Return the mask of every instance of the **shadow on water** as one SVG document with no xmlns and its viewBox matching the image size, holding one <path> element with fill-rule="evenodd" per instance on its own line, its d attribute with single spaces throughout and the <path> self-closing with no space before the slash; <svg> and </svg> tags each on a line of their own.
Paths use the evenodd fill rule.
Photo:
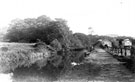
<svg viewBox="0 0 135 82">
<path fill-rule="evenodd" d="M 132 72 L 132 69 L 133 65 L 132 61 L 128 61 L 125 63 L 123 63 L 124 66 Z"/>
<path fill-rule="evenodd" d="M 133 62 L 135 62 L 135 61 L 132 61 L 135 59 L 130 58 L 132 59 L 128 59 L 124 58 L 126 59 L 122 58 L 124 59 L 119 59 L 117 58 L 118 61 L 123 62 L 125 63 L 121 64 L 127 68 L 127 69 L 133 73 L 135 73 L 135 69 L 134 65 L 135 65 Z"/>
<path fill-rule="evenodd" d="M 45 67 L 39 70 L 37 69 L 36 65 L 34 65 L 29 68 L 23 67 L 17 69 L 12 73 L 14 74 L 13 77 L 13 82 L 48 82 L 57 81 L 59 82 L 61 79 L 61 82 L 64 82 L 62 81 L 66 82 L 67 79 L 68 81 L 69 82 L 70 78 L 71 79 L 75 81 L 80 80 L 81 82 L 81 79 L 86 79 L 84 80 L 92 79 L 96 76 L 99 75 L 100 67 L 95 65 L 85 64 L 82 65 L 79 65 L 72 68 L 65 73 L 66 74 L 60 75 L 60 72 L 62 72 L 58 69 L 50 65 L 48 65 Z"/>
<path fill-rule="evenodd" d="M 14 70 L 13 75 L 14 73 L 13 80 L 15 82 L 45 82 L 56 81 L 58 79 L 60 72 L 60 70 L 56 69 L 56 68 L 50 65 L 46 65 L 48 66 L 41 68 L 43 69 L 39 69 L 36 65 L 32 65 L 32 66 L 28 68 L 26 67 L 16 68 L 18 69 Z"/>
<path fill-rule="evenodd" d="M 51 65 L 47 65 L 47 66 L 39 70 L 38 70 L 36 66 L 34 64 L 32 67 L 28 68 L 24 67 L 19 68 L 14 71 L 13 82 L 54 82 L 52 81 L 57 82 L 135 82 L 134 74 L 127 69 L 126 69 L 125 65 L 127 65 L 128 68 L 130 68 L 130 64 L 127 64 L 127 63 L 123 65 L 121 64 L 107 64 L 103 65 L 89 64 L 84 64 L 75 66 L 69 70 L 66 74 L 60 75 L 60 70 L 53 67 Z"/>
</svg>

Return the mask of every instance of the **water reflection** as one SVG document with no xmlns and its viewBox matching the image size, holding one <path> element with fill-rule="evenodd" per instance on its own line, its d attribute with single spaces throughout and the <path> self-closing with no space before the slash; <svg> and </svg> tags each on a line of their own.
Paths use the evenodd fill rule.
<svg viewBox="0 0 135 82">
<path fill-rule="evenodd" d="M 44 71 L 45 72 L 39 71 L 37 71 L 37 74 L 35 70 L 24 70 L 24 69 L 20 71 L 16 71 L 16 72 L 12 78 L 13 79 L 11 80 L 7 82 L 12 82 L 12 81 L 13 80 L 13 82 L 131 82 L 135 82 L 135 74 L 130 71 L 122 64 L 102 64 L 98 65 L 94 64 L 83 64 L 85 65 L 80 65 L 76 66 L 65 75 L 60 77 L 59 76 L 58 78 L 56 74 L 55 77 L 56 79 L 48 79 L 48 78 L 52 77 L 51 75 L 51 74 L 55 75 L 53 73 L 52 71 L 48 72 L 50 71 L 45 71 L 46 70 L 48 70 L 44 68 Z M 50 76 L 45 74 L 48 74 L 46 73 L 50 74 L 50 75 Z M 28 74 L 28 72 L 30 73 L 32 74 Z M 54 76 L 53 76 L 53 78 L 54 78 Z M 1 82 L 3 82 L 2 80 Z M 4 82 L 6 82 L 5 80 Z"/>
</svg>

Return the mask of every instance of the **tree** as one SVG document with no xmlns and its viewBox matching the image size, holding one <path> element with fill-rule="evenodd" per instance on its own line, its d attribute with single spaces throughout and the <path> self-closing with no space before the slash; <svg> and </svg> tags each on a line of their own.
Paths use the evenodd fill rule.
<svg viewBox="0 0 135 82">
<path fill-rule="evenodd" d="M 89 41 L 89 37 L 86 35 L 80 33 L 73 35 L 72 31 L 69 28 L 66 20 L 59 18 L 55 18 L 57 19 L 53 20 L 48 17 L 43 15 L 36 18 L 29 18 L 22 20 L 17 20 L 13 22 L 12 23 L 9 27 L 8 33 L 6 34 L 6 38 L 10 40 L 12 42 L 29 42 L 27 43 L 33 42 L 37 42 L 35 41 L 40 40 L 50 46 L 50 47 L 54 49 L 51 51 L 50 49 L 51 55 L 52 56 L 47 59 L 49 59 L 51 64 L 57 67 L 61 66 L 65 68 L 63 69 L 67 69 L 69 68 L 72 61 L 74 59 L 78 58 L 79 55 L 77 55 L 78 51 L 74 57 L 74 52 L 71 50 L 75 48 L 80 48 L 84 47 L 89 46 L 90 42 Z"/>
<path fill-rule="evenodd" d="M 45 25 L 48 25 L 46 24 L 52 20 L 48 17 L 44 16 L 39 16 L 41 17 L 36 18 L 38 19 L 34 18 L 27 18 L 23 20 L 19 19 L 17 19 L 13 20 L 9 26 L 8 32 L 5 37 L 11 41 L 14 42 L 18 42 L 22 41 L 29 42 L 35 42 L 38 37 L 39 37 L 41 33 L 38 31 L 41 31 L 41 29 L 43 30 L 45 27 Z M 40 28 L 40 27 L 44 27 L 44 28 Z M 37 31 L 37 35 L 36 33 Z"/>
<path fill-rule="evenodd" d="M 74 36 L 78 38 L 80 41 L 82 45 L 83 43 L 83 47 L 86 47 L 84 48 L 89 47 L 91 46 L 90 41 L 87 35 L 86 35 L 82 33 L 75 33 Z"/>
<path fill-rule="evenodd" d="M 88 29 L 88 33 L 92 35 L 94 31 L 92 27 L 89 27 Z"/>
</svg>

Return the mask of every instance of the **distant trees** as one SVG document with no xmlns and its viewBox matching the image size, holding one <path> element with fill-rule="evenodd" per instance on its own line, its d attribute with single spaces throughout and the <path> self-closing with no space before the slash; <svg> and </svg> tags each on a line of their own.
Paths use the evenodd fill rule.
<svg viewBox="0 0 135 82">
<path fill-rule="evenodd" d="M 74 36 L 78 38 L 81 42 L 83 45 L 83 47 L 87 47 L 91 46 L 91 43 L 88 36 L 82 33 L 75 33 Z"/>
<path fill-rule="evenodd" d="M 57 18 L 54 20 L 53 20 L 48 17 L 44 15 L 43 15 L 41 16 L 40 16 L 36 18 L 27 18 L 23 20 L 19 19 L 17 19 L 13 20 L 9 27 L 8 32 L 5 37 L 7 37 L 5 38 L 10 40 L 8 41 L 15 42 L 36 42 L 38 38 L 39 40 L 40 38 L 40 40 L 45 42 L 46 44 L 50 44 L 50 42 L 51 42 L 55 39 L 56 39 L 63 45 L 65 45 L 71 47 L 82 47 L 82 45 L 80 41 L 80 40 L 73 36 L 72 31 L 70 31 L 68 26 L 67 25 L 67 21 L 63 19 Z"/>
</svg>

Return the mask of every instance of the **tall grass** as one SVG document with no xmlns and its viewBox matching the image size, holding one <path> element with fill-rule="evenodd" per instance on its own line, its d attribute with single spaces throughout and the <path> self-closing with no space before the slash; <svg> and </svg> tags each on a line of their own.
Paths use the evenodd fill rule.
<svg viewBox="0 0 135 82">
<path fill-rule="evenodd" d="M 50 55 L 50 51 L 45 48 L 33 49 L 35 48 L 33 48 L 28 45 L 23 45 L 24 44 L 20 45 L 10 45 L 5 47 L 1 47 L 0 50 L 0 72 L 6 72 L 13 71 L 17 68 L 20 67 L 29 67 L 34 64 L 35 64 L 40 68 L 46 65 L 47 59 Z"/>
</svg>

